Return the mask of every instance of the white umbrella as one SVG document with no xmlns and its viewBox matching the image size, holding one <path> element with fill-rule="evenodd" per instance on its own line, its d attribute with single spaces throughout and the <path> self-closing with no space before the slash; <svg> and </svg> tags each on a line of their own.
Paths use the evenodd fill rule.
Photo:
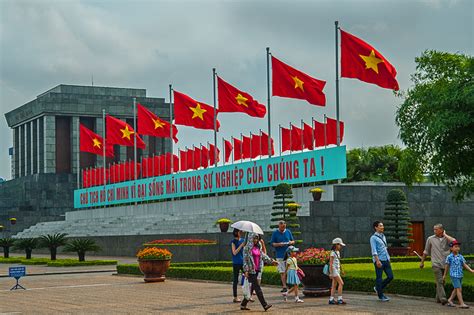
<svg viewBox="0 0 474 315">
<path fill-rule="evenodd" d="M 263 230 L 255 223 L 250 221 L 239 221 L 234 223 L 230 226 L 232 227 L 239 230 L 246 232 L 251 232 L 262 235 L 264 234 Z"/>
</svg>

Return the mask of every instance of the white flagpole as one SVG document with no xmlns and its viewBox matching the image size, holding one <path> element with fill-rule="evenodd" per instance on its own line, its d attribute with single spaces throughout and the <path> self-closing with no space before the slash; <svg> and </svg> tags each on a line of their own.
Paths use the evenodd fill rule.
<svg viewBox="0 0 474 315">
<path fill-rule="evenodd" d="M 271 116 L 270 92 L 270 55 L 271 57 L 270 49 L 268 46 L 266 49 L 267 73 L 267 100 L 268 114 L 267 112 L 268 118 L 268 148 L 269 152 L 268 153 L 269 157 L 271 157 Z"/>
<path fill-rule="evenodd" d="M 327 143 L 327 130 L 326 132 L 327 126 L 327 117 L 325 113 L 324 116 L 324 145 L 326 149 Z"/>
<path fill-rule="evenodd" d="M 279 141 L 280 157 L 282 154 L 283 149 L 282 136 L 282 128 L 280 123 L 279 125 Z"/>
<path fill-rule="evenodd" d="M 303 153 L 304 149 L 304 123 L 302 118 L 301 120 L 301 146 L 302 148 L 301 150 Z"/>
<path fill-rule="evenodd" d="M 171 174 L 175 173 L 174 172 L 173 149 L 173 124 L 172 126 L 173 120 L 173 113 L 172 104 L 173 106 L 172 97 L 172 93 L 173 89 L 171 83 L 169 86 L 169 97 L 170 117 L 170 139 L 171 159 L 170 163 L 171 169 Z"/>
<path fill-rule="evenodd" d="M 214 68 L 212 69 L 213 73 L 213 93 L 214 113 L 214 154 L 215 160 L 214 167 L 217 167 L 217 110 L 216 91 L 216 69 Z"/>
<path fill-rule="evenodd" d="M 317 148 L 316 147 L 314 136 L 314 117 L 311 117 L 311 119 L 312 125 L 311 123 L 312 132 L 311 130 L 312 136 L 312 142 L 313 150 Z"/>
</svg>

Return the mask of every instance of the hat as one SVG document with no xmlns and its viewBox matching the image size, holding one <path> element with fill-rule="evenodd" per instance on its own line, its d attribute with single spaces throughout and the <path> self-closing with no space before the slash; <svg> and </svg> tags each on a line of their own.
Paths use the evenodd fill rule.
<svg viewBox="0 0 474 315">
<path fill-rule="evenodd" d="M 287 252 L 299 252 L 299 248 L 297 248 L 293 246 L 289 246 L 287 250 Z"/>
<path fill-rule="evenodd" d="M 449 242 L 449 247 L 452 247 L 456 245 L 461 245 L 460 241 L 459 243 L 456 239 L 454 240 L 450 243 Z"/>
<path fill-rule="evenodd" d="M 279 224 L 285 224 L 287 223 L 283 220 L 279 220 L 278 223 Z"/>
<path fill-rule="evenodd" d="M 342 246 L 346 246 L 343 242 L 341 238 L 337 238 L 333 239 L 332 243 L 333 245 L 338 244 L 340 244 Z"/>
</svg>

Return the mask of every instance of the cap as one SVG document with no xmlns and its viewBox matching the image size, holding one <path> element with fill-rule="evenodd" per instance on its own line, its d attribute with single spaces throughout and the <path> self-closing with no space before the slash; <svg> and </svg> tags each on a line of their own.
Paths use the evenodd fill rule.
<svg viewBox="0 0 474 315">
<path fill-rule="evenodd" d="M 336 238 L 334 239 L 333 239 L 332 243 L 333 245 L 338 244 L 343 245 L 341 246 L 346 246 L 346 244 L 344 244 L 341 238 Z"/>
<path fill-rule="evenodd" d="M 285 224 L 287 223 L 283 220 L 281 220 L 277 223 L 280 224 Z"/>
<path fill-rule="evenodd" d="M 287 252 L 299 252 L 299 248 L 297 248 L 293 246 L 289 246 L 287 250 Z"/>
<path fill-rule="evenodd" d="M 456 239 L 452 241 L 449 245 L 449 247 L 452 247 L 456 245 L 461 245 L 460 241 L 459 243 Z"/>
</svg>

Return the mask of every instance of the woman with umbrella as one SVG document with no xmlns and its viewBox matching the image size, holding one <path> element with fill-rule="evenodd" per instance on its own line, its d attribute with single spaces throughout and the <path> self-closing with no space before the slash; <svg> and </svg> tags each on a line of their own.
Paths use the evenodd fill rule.
<svg viewBox="0 0 474 315">
<path fill-rule="evenodd" d="M 262 251 L 259 240 L 258 234 L 251 232 L 248 236 L 248 241 L 244 248 L 243 255 L 243 268 L 245 276 L 248 280 L 252 287 L 252 291 L 256 291 L 255 292 L 261 304 L 265 311 L 269 309 L 272 305 L 266 302 L 261 288 L 258 281 L 258 274 L 261 272 L 264 262 L 276 265 L 277 261 L 269 257 Z M 248 310 L 247 305 L 249 301 L 246 296 L 243 300 L 241 304 L 241 310 Z"/>
</svg>

